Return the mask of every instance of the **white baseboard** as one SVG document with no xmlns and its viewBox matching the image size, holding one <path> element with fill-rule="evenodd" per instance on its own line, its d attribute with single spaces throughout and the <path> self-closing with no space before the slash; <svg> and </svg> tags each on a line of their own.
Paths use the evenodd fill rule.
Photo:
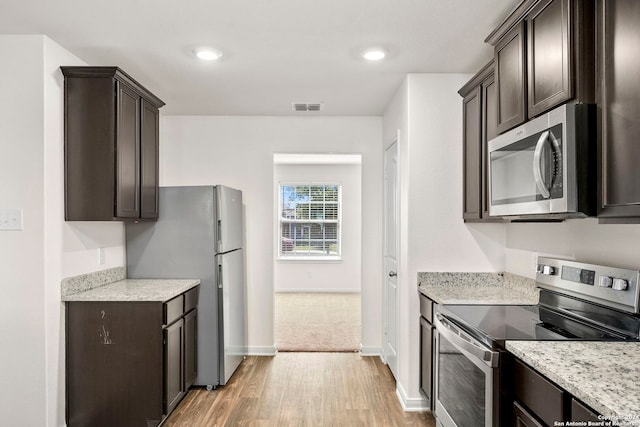
<svg viewBox="0 0 640 427">
<path fill-rule="evenodd" d="M 274 290 L 275 293 L 362 293 L 360 288 L 347 289 L 343 288 L 331 289 L 333 288 L 302 288 L 304 289 L 291 288 L 279 289 Z"/>
<path fill-rule="evenodd" d="M 275 356 L 277 352 L 277 349 L 275 345 L 273 346 L 260 346 L 248 347 L 247 350 L 247 355 L 254 356 Z"/>
<path fill-rule="evenodd" d="M 360 355 L 363 356 L 379 356 L 384 363 L 384 360 L 382 356 L 382 348 L 378 347 L 369 347 L 361 346 L 360 351 Z"/>
<path fill-rule="evenodd" d="M 402 386 L 399 382 L 396 382 L 396 394 L 400 402 L 402 407 L 405 412 L 419 412 L 430 411 L 429 403 L 425 397 L 421 395 L 416 398 L 409 398 L 406 393 Z"/>
</svg>

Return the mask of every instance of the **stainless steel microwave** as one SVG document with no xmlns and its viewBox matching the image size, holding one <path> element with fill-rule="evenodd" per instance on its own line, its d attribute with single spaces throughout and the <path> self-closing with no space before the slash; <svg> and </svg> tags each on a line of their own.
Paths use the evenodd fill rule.
<svg viewBox="0 0 640 427">
<path fill-rule="evenodd" d="M 494 138 L 488 144 L 489 190 L 489 216 L 506 217 L 515 220 L 560 219 L 595 215 L 597 189 L 595 105 L 570 103 L 561 106 L 524 124 Z"/>
</svg>

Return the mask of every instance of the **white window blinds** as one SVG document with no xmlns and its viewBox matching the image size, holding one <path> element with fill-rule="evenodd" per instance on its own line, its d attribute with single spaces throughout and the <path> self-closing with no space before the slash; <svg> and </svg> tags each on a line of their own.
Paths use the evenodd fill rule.
<svg viewBox="0 0 640 427">
<path fill-rule="evenodd" d="M 341 187 L 336 184 L 281 184 L 280 189 L 280 213 L 279 217 L 280 233 L 279 253 L 281 257 L 335 257 L 340 255 L 340 245 Z"/>
</svg>

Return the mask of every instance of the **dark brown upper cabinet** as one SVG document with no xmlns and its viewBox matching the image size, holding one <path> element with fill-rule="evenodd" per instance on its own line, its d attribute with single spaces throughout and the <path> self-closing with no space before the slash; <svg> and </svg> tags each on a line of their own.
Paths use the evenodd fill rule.
<svg viewBox="0 0 640 427">
<path fill-rule="evenodd" d="M 621 0 L 609 1 L 599 0 L 597 7 L 597 69 L 599 117 L 599 150 L 601 157 L 599 163 L 601 167 L 599 179 L 599 203 L 598 216 L 602 222 L 640 222 L 640 169 L 637 164 L 640 157 L 640 88 L 637 81 L 640 70 L 640 57 L 637 53 L 637 48 L 640 44 L 640 3 L 636 0 Z M 636 218 L 627 221 L 623 218 Z"/>
<path fill-rule="evenodd" d="M 526 120 L 526 79 L 525 74 L 526 62 L 524 22 L 520 22 L 509 33 L 505 35 L 495 47 L 495 76 L 497 87 L 497 132 L 501 133 L 522 123 Z"/>
<path fill-rule="evenodd" d="M 544 113 L 570 100 L 585 103 L 595 103 L 594 54 L 594 11 L 593 2 L 589 0 L 525 0 L 484 40 L 494 46 L 495 73 L 497 96 L 497 132 L 502 133 L 534 117 Z"/>
<path fill-rule="evenodd" d="M 527 34 L 528 106 L 528 117 L 534 117 L 573 98 L 573 87 L 571 79 L 573 74 L 573 63 L 572 46 L 570 42 L 570 30 L 571 24 L 569 0 L 549 0 L 541 3 L 530 12 L 526 19 Z"/>
<path fill-rule="evenodd" d="M 480 141 L 481 127 L 481 91 L 479 86 L 463 98 L 463 121 L 464 125 L 463 132 L 463 184 L 464 182 L 463 217 L 466 220 L 477 220 L 481 219 L 481 149 Z"/>
<path fill-rule="evenodd" d="M 490 74 L 481 84 L 482 92 L 482 127 L 481 166 L 483 183 L 481 191 L 482 195 L 482 216 L 485 220 L 489 218 L 489 194 L 488 187 L 489 185 L 488 142 L 492 139 L 497 136 L 497 92 L 494 74 Z"/>
<path fill-rule="evenodd" d="M 493 61 L 491 61 L 457 92 L 463 97 L 463 220 L 468 221 L 491 221 L 502 220 L 499 218 L 490 218 L 488 210 L 488 141 L 497 135 L 496 131 L 497 123 L 497 98 Z"/>
<path fill-rule="evenodd" d="M 165 103 L 117 67 L 61 67 L 65 83 L 65 219 L 69 221 L 154 220 L 158 218 L 158 162 L 159 110 Z"/>
</svg>

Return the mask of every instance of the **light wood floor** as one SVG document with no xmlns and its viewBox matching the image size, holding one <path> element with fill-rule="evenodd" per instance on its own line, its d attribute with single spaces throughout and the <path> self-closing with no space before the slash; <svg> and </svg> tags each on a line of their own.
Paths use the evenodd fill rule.
<svg viewBox="0 0 640 427">
<path fill-rule="evenodd" d="M 199 387 L 190 391 L 166 422 L 165 426 L 396 426 L 435 426 L 433 419 L 428 413 L 403 412 L 395 393 L 395 382 L 387 367 L 376 357 L 363 357 L 355 353 L 279 353 L 274 357 L 262 357 L 250 356 L 244 361 L 226 386 L 209 392 Z"/>
</svg>

